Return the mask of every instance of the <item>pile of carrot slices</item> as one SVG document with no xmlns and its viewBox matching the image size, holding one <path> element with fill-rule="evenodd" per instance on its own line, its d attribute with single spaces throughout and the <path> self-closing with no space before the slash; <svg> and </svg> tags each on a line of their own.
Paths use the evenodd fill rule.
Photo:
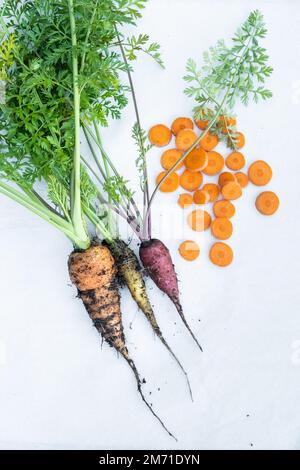
<svg viewBox="0 0 300 470">
<path fill-rule="evenodd" d="M 160 187 L 161 192 L 176 192 L 180 188 L 185 190 L 178 195 L 178 205 L 183 209 L 192 208 L 193 205 L 203 207 L 194 209 L 188 214 L 187 221 L 192 230 L 200 232 L 210 229 L 213 236 L 217 241 L 211 247 L 209 257 L 215 265 L 223 267 L 230 265 L 233 260 L 233 249 L 225 242 L 231 237 L 233 230 L 232 218 L 235 214 L 235 207 L 232 201 L 240 198 L 249 181 L 257 186 L 265 186 L 272 180 L 272 169 L 264 160 L 255 160 L 245 172 L 246 160 L 241 150 L 245 145 L 245 135 L 241 132 L 237 133 L 236 144 L 237 150 L 231 152 L 224 158 L 216 149 L 220 138 L 215 134 L 208 132 L 200 141 L 199 145 L 192 150 L 189 154 L 165 180 Z M 195 131 L 195 126 L 202 131 L 206 129 L 209 121 L 199 120 L 193 120 L 187 117 L 180 117 L 175 119 L 170 128 L 162 124 L 154 125 L 149 132 L 149 139 L 152 145 L 159 147 L 168 146 L 175 137 L 175 147 L 162 152 L 161 163 L 163 170 L 155 179 L 158 184 L 166 174 L 183 155 L 196 141 L 199 135 Z M 258 211 L 264 215 L 273 215 L 279 207 L 279 198 L 273 191 L 264 191 L 259 194 L 255 204 Z M 184 240 L 179 247 L 179 254 L 187 261 L 194 261 L 200 256 L 200 246 L 194 240 Z M 236 119 L 220 115 L 220 122 L 224 122 L 224 135 L 228 132 L 228 125 L 236 126 Z M 203 208 L 211 202 L 213 217 Z M 208 181 L 211 177 L 217 178 L 216 182 Z"/>
</svg>

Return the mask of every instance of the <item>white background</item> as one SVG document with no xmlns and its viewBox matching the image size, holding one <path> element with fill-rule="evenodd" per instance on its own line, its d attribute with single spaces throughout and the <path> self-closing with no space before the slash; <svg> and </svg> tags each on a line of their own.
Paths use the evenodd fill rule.
<svg viewBox="0 0 300 470">
<path fill-rule="evenodd" d="M 199 241 L 202 250 L 200 259 L 190 264 L 180 259 L 176 251 L 183 234 L 174 230 L 172 240 L 166 240 L 171 249 L 180 281 L 183 303 L 187 318 L 203 345 L 204 353 L 200 353 L 178 318 L 175 309 L 149 280 L 148 285 L 157 316 L 167 338 L 188 370 L 196 401 L 191 404 L 182 374 L 152 332 L 126 291 L 122 292 L 125 330 L 130 351 L 147 382 L 145 389 L 154 406 L 178 438 L 177 444 L 166 435 L 144 406 L 136 392 L 134 380 L 126 364 L 108 347 L 101 342 L 68 279 L 67 259 L 72 247 L 60 233 L 3 196 L 0 201 L 0 449 L 169 449 L 300 449 L 300 371 L 299 204 L 300 138 L 299 125 L 300 103 L 300 3 L 296 0 L 243 1 L 225 0 L 150 0 L 138 29 L 162 44 L 167 70 L 163 71 L 147 58 L 141 58 L 134 75 L 143 123 L 146 129 L 158 122 L 169 124 L 179 115 L 190 115 L 193 103 L 183 95 L 183 77 L 186 59 L 191 56 L 200 63 L 202 52 L 222 37 L 228 39 L 252 9 L 259 7 L 265 15 L 269 31 L 266 43 L 275 72 L 268 84 L 275 94 L 271 102 L 236 109 L 240 128 L 247 136 L 245 152 L 248 161 L 265 158 L 273 167 L 274 177 L 268 188 L 279 193 L 281 201 L 280 211 L 272 218 L 262 217 L 253 207 L 258 188 L 247 187 L 244 197 L 238 201 L 231 244 L 236 255 L 232 266 L 224 270 L 213 266 L 207 258 L 212 236 L 199 237 L 188 231 L 188 236 Z M 136 179 L 134 165 L 134 148 L 130 138 L 134 116 L 130 105 L 121 122 L 114 122 L 104 134 L 107 149 L 130 180 Z M 148 156 L 152 182 L 159 169 L 159 151 L 155 150 Z M 155 234 L 165 219 L 165 213 L 157 208 L 154 220 Z M 174 204 L 175 196 L 160 195 L 157 202 Z M 181 210 L 177 209 L 177 222 L 180 227 Z"/>
</svg>

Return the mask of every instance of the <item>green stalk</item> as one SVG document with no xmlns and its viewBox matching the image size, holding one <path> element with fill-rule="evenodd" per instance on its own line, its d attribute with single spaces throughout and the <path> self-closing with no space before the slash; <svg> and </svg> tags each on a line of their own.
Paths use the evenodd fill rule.
<svg viewBox="0 0 300 470">
<path fill-rule="evenodd" d="M 74 107 L 74 133 L 75 131 L 74 146 L 73 171 L 72 178 L 71 205 L 71 213 L 73 226 L 77 237 L 82 240 L 82 245 L 86 248 L 91 244 L 85 228 L 83 221 L 81 203 L 81 183 L 80 179 L 81 175 L 80 164 L 81 166 L 80 139 L 80 99 L 79 84 L 78 61 L 76 26 L 74 12 L 74 5 L 73 0 L 68 0 L 69 11 L 72 43 L 72 57 L 73 79 Z"/>
</svg>

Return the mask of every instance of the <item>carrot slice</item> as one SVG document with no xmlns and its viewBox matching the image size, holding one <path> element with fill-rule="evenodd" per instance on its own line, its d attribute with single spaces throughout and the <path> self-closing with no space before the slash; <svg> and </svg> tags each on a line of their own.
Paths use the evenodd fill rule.
<svg viewBox="0 0 300 470">
<path fill-rule="evenodd" d="M 267 191 L 260 193 L 256 200 L 256 209 L 264 215 L 272 215 L 278 210 L 280 202 L 278 197 L 274 192 L 270 191 Z"/>
<path fill-rule="evenodd" d="M 238 170 L 242 169 L 245 165 L 246 161 L 244 155 L 240 152 L 232 152 L 231 154 L 227 156 L 226 160 L 226 164 L 228 168 L 235 171 Z"/>
<path fill-rule="evenodd" d="M 161 157 L 161 164 L 163 168 L 167 170 L 171 169 L 176 162 L 182 157 L 183 153 L 180 151 L 176 149 L 169 149 L 165 151 L 164 151 Z M 180 169 L 184 164 L 183 160 L 176 168 L 176 171 Z"/>
<path fill-rule="evenodd" d="M 159 124 L 154 126 L 149 130 L 149 134 L 148 137 L 151 144 L 158 147 L 162 147 L 167 145 L 170 143 L 172 136 L 171 130 L 166 126 L 162 124 Z"/>
<path fill-rule="evenodd" d="M 188 155 L 185 159 L 185 165 L 188 170 L 193 171 L 197 171 L 201 170 L 206 167 L 206 166 L 208 162 L 208 158 L 207 154 L 204 149 L 200 148 L 194 148 Z"/>
<path fill-rule="evenodd" d="M 212 262 L 216 265 L 221 267 L 225 267 L 231 264 L 233 260 L 233 252 L 230 246 L 225 243 L 221 242 L 217 242 L 211 247 L 210 254 L 210 258 Z"/>
<path fill-rule="evenodd" d="M 191 240 L 185 240 L 179 247 L 179 252 L 182 257 L 186 260 L 188 261 L 192 261 L 196 260 L 199 256 L 200 254 L 200 250 L 199 245 L 195 242 Z"/>
<path fill-rule="evenodd" d="M 258 160 L 251 164 L 248 171 L 248 176 L 251 182 L 256 185 L 258 186 L 262 186 L 268 184 L 272 177 L 272 170 L 271 168 L 266 162 L 262 160 Z"/>
<path fill-rule="evenodd" d="M 192 120 L 190 118 L 184 117 L 179 117 L 173 121 L 171 128 L 172 131 L 175 136 L 182 130 L 187 129 L 192 129 L 194 128 L 194 124 Z"/>
<path fill-rule="evenodd" d="M 205 135 L 201 138 L 200 143 L 201 146 L 204 150 L 209 151 L 213 150 L 218 144 L 219 140 L 217 135 L 213 134 L 209 131 L 208 131 L 206 135 Z"/>
<path fill-rule="evenodd" d="M 202 189 L 208 193 L 210 197 L 210 201 L 212 202 L 216 200 L 218 197 L 220 193 L 220 190 L 218 185 L 217 184 L 209 183 L 207 184 L 205 184 Z"/>
<path fill-rule="evenodd" d="M 181 174 L 180 179 L 180 184 L 182 188 L 188 191 L 194 191 L 199 188 L 202 183 L 203 179 L 202 173 L 198 172 L 192 172 L 188 170 L 186 170 Z"/>
<path fill-rule="evenodd" d="M 193 196 L 193 200 L 195 204 L 199 205 L 203 205 L 209 202 L 210 198 L 210 197 L 209 193 L 203 190 L 196 190 Z"/>
<path fill-rule="evenodd" d="M 198 209 L 191 212 L 188 217 L 188 223 L 192 229 L 193 230 L 199 232 L 207 230 L 210 226 L 211 222 L 211 218 L 210 214 L 206 211 L 201 209 Z"/>
<path fill-rule="evenodd" d="M 236 174 L 235 172 L 235 177 L 237 181 L 240 185 L 243 188 L 247 186 L 249 181 L 248 182 L 248 177 L 245 173 L 241 172 L 237 172 Z"/>
<path fill-rule="evenodd" d="M 219 186 L 221 187 L 230 182 L 235 182 L 237 181 L 235 175 L 235 174 L 228 172 L 224 172 L 220 174 L 218 181 Z"/>
<path fill-rule="evenodd" d="M 204 120 L 202 119 L 198 120 L 194 119 L 196 125 L 199 129 L 204 130 L 206 129 L 209 123 L 209 120 Z M 207 109 L 206 113 L 207 115 L 211 115 L 213 114 L 212 110 Z"/>
<path fill-rule="evenodd" d="M 191 129 L 184 129 L 179 132 L 176 137 L 176 146 L 179 150 L 186 151 L 194 144 L 197 139 L 197 136 L 195 132 Z"/>
<path fill-rule="evenodd" d="M 245 144 L 245 137 L 243 133 L 239 132 L 238 131 L 236 138 L 236 147 L 239 149 L 243 148 Z"/>
<path fill-rule="evenodd" d="M 159 189 L 163 192 L 174 192 L 179 186 L 179 176 L 176 172 L 172 172 L 166 179 L 162 184 Z M 157 176 L 156 180 L 156 184 L 159 184 L 160 182 L 167 173 L 167 171 L 163 171 Z"/>
<path fill-rule="evenodd" d="M 187 193 L 183 193 L 181 194 L 180 194 L 177 201 L 180 207 L 184 209 L 185 208 L 191 207 L 193 203 L 193 197 L 191 194 Z"/>
<path fill-rule="evenodd" d="M 233 200 L 240 198 L 242 195 L 242 190 L 241 186 L 237 183 L 233 182 L 229 182 L 222 187 L 221 191 L 224 198 L 224 199 Z"/>
<path fill-rule="evenodd" d="M 211 231 L 214 237 L 221 240 L 226 240 L 231 237 L 233 231 L 233 227 L 232 223 L 228 218 L 222 217 L 218 217 L 212 222 L 211 227 Z"/>
<path fill-rule="evenodd" d="M 222 133 L 225 134 L 229 133 L 228 132 L 228 127 L 231 126 L 236 126 L 237 122 L 236 118 L 230 116 L 226 116 L 222 115 L 219 118 L 219 122 L 223 125 L 222 129 Z"/>
<path fill-rule="evenodd" d="M 208 158 L 208 162 L 206 167 L 203 169 L 203 173 L 210 176 L 214 175 L 220 172 L 223 168 L 225 163 L 224 160 L 223 156 L 217 152 L 213 151 L 211 151 L 207 153 Z"/>
<path fill-rule="evenodd" d="M 235 215 L 235 207 L 230 201 L 226 200 L 219 200 L 221 201 L 216 201 L 213 206 L 214 215 L 217 217 L 225 217 L 229 219 Z"/>
</svg>

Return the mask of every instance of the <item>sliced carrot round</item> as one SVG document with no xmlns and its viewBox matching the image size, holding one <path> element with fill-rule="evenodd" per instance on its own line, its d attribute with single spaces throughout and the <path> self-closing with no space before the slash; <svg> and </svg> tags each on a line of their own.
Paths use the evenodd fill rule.
<svg viewBox="0 0 300 470">
<path fill-rule="evenodd" d="M 242 169 L 245 165 L 246 161 L 244 155 L 240 152 L 232 152 L 231 154 L 227 156 L 226 160 L 226 164 L 228 168 L 235 171 L 238 170 Z"/>
<path fill-rule="evenodd" d="M 230 218 L 234 216 L 235 214 L 235 206 L 228 200 L 219 200 L 221 201 L 216 201 L 213 206 L 214 215 L 217 217 L 223 217 Z"/>
<path fill-rule="evenodd" d="M 206 211 L 201 209 L 198 209 L 191 212 L 188 217 L 188 223 L 192 229 L 193 230 L 199 232 L 207 230 L 210 226 L 211 222 L 211 218 L 210 214 Z"/>
<path fill-rule="evenodd" d="M 162 184 L 159 189 L 163 192 L 173 192 L 178 189 L 179 185 L 179 176 L 176 172 L 172 172 L 166 179 Z M 164 177 L 167 173 L 167 171 L 163 171 L 157 176 L 156 180 L 156 184 L 159 184 Z"/>
<path fill-rule="evenodd" d="M 240 185 L 238 183 L 234 182 L 229 182 L 222 187 L 221 191 L 224 198 L 224 199 L 233 200 L 240 198 L 242 195 L 242 189 Z"/>
<path fill-rule="evenodd" d="M 262 160 L 258 160 L 251 164 L 248 171 L 248 176 L 251 182 L 256 185 L 259 186 L 263 186 L 267 184 L 268 184 L 272 177 L 272 170 L 270 166 L 266 162 Z"/>
<path fill-rule="evenodd" d="M 236 126 L 237 122 L 236 118 L 234 117 L 221 115 L 219 118 L 219 121 L 223 127 L 222 128 L 222 132 L 223 134 L 227 134 L 228 132 L 228 128 L 231 127 Z"/>
<path fill-rule="evenodd" d="M 176 162 L 182 157 L 183 153 L 177 149 L 169 149 L 165 151 L 164 151 L 161 157 L 161 164 L 163 168 L 167 170 L 171 169 Z M 183 160 L 176 168 L 176 171 L 180 169 L 184 164 Z"/>
<path fill-rule="evenodd" d="M 186 151 L 196 142 L 197 138 L 197 136 L 195 132 L 191 129 L 184 129 L 179 132 L 176 137 L 176 145 L 177 149 L 184 151 Z"/>
<path fill-rule="evenodd" d="M 203 179 L 202 173 L 198 172 L 192 172 L 188 170 L 186 170 L 181 174 L 180 179 L 180 186 L 187 191 L 191 191 L 190 192 L 194 191 L 199 188 L 202 183 Z"/>
<path fill-rule="evenodd" d="M 190 118 L 184 117 L 179 117 L 173 121 L 171 128 L 172 131 L 175 136 L 182 130 L 187 129 L 192 129 L 194 128 L 194 124 L 192 120 Z"/>
<path fill-rule="evenodd" d="M 225 163 L 224 159 L 222 155 L 215 151 L 209 151 L 207 154 L 208 158 L 208 162 L 206 166 L 203 170 L 203 173 L 210 176 L 217 174 L 223 169 Z"/>
<path fill-rule="evenodd" d="M 210 201 L 212 202 L 216 200 L 219 197 L 220 191 L 218 184 L 208 183 L 204 185 L 202 189 L 208 193 L 210 197 Z"/>
<path fill-rule="evenodd" d="M 201 146 L 204 150 L 209 151 L 213 150 L 218 144 L 219 140 L 217 135 L 215 134 L 213 134 L 209 131 L 201 138 L 200 143 Z"/>
<path fill-rule="evenodd" d="M 194 148 L 188 155 L 185 159 L 185 165 L 188 170 L 193 171 L 199 171 L 206 167 L 206 166 L 208 162 L 208 158 L 207 154 L 204 149 L 200 148 Z"/>
<path fill-rule="evenodd" d="M 199 245 L 195 242 L 191 240 L 185 240 L 179 247 L 179 252 L 182 257 L 186 260 L 188 261 L 192 261 L 196 260 L 199 256 L 200 254 L 200 250 Z"/>
<path fill-rule="evenodd" d="M 166 126 L 162 124 L 160 124 L 153 126 L 149 131 L 149 135 L 148 135 L 150 143 L 155 146 L 160 147 L 166 146 L 170 143 L 172 136 L 171 130 Z"/>
<path fill-rule="evenodd" d="M 193 197 L 191 194 L 187 193 L 182 193 L 184 194 L 180 194 L 177 201 L 179 206 L 184 209 L 185 208 L 191 207 L 193 203 Z"/>
<path fill-rule="evenodd" d="M 225 185 L 227 183 L 232 182 L 236 182 L 236 178 L 234 174 L 229 172 L 222 172 L 219 177 L 218 182 L 219 186 L 221 187 Z"/>
<path fill-rule="evenodd" d="M 260 193 L 256 200 L 256 209 L 264 215 L 272 215 L 278 210 L 280 202 L 278 197 L 274 192 L 270 191 L 267 191 Z"/>
<path fill-rule="evenodd" d="M 247 186 L 249 181 L 248 182 L 248 177 L 245 173 L 241 172 L 236 172 L 235 175 L 235 177 L 237 181 L 240 185 L 243 188 Z"/>
<path fill-rule="evenodd" d="M 222 242 L 217 242 L 211 247 L 210 254 L 210 258 L 212 262 L 216 265 L 221 267 L 225 267 L 231 264 L 233 260 L 233 252 L 230 246 Z"/>
<path fill-rule="evenodd" d="M 211 227 L 211 231 L 214 237 L 221 240 L 226 240 L 231 237 L 233 231 L 233 227 L 232 223 L 228 218 L 222 217 L 218 217 L 212 222 Z"/>
<path fill-rule="evenodd" d="M 245 137 L 243 133 L 239 132 L 238 131 L 236 138 L 236 147 L 239 149 L 243 148 L 245 145 Z"/>
<path fill-rule="evenodd" d="M 203 190 L 196 190 L 193 196 L 193 200 L 195 204 L 199 205 L 203 205 L 208 203 L 210 199 L 209 193 Z"/>
<path fill-rule="evenodd" d="M 195 123 L 198 128 L 202 130 L 205 130 L 207 127 L 209 123 L 209 120 L 199 119 L 200 120 L 195 119 Z M 213 114 L 212 110 L 208 110 L 210 109 L 206 110 L 206 114 L 208 115 L 212 115 Z"/>
</svg>

